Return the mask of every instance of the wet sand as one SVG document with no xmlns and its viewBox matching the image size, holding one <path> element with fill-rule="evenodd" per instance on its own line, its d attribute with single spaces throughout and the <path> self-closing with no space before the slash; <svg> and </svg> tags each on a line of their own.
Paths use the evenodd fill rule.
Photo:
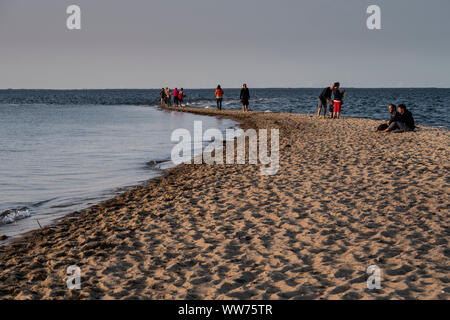
<svg viewBox="0 0 450 320">
<path fill-rule="evenodd" d="M 29 233 L 9 246 L 0 248 L 0 298 L 25 299 L 448 299 L 450 294 L 449 275 L 449 248 L 450 134 L 448 130 L 422 127 L 416 132 L 380 135 L 374 132 L 380 121 L 348 118 L 338 120 L 320 119 L 313 115 L 219 111 L 208 109 L 183 108 L 184 111 L 224 117 L 238 121 L 242 128 L 278 128 L 280 132 L 280 170 L 276 176 L 261 176 L 258 165 L 201 165 L 187 164 L 168 170 L 164 177 L 150 180 L 148 185 L 136 187 L 112 199 L 83 211 L 72 214 L 53 226 Z M 66 268 L 74 264 L 81 268 L 81 290 L 66 290 Z M 376 264 L 381 270 L 381 290 L 368 290 L 366 268 Z"/>
</svg>

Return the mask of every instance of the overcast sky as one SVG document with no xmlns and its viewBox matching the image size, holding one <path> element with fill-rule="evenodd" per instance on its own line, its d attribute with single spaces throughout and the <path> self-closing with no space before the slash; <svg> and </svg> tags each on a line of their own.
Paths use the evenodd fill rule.
<svg viewBox="0 0 450 320">
<path fill-rule="evenodd" d="M 444 0 L 236 0 L 26 0 L 0 0 L 0 88 L 160 88 L 164 86 L 182 86 L 186 88 L 210 88 L 220 83 L 225 87 L 238 87 L 245 81 L 252 87 L 322 87 L 338 79 L 347 87 L 450 87 L 450 0 Z M 82 13 L 82 30 L 71 31 L 66 28 L 66 7 L 71 4 L 80 5 Z M 368 30 L 366 26 L 366 9 L 371 3 L 381 6 L 382 30 Z"/>
</svg>

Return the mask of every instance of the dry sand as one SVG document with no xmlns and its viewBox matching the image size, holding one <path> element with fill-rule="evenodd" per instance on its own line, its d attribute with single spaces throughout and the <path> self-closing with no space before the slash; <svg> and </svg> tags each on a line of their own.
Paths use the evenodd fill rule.
<svg viewBox="0 0 450 320">
<path fill-rule="evenodd" d="M 76 213 L 51 227 L 30 233 L 12 245 L 0 249 L 0 298 L 21 299 L 337 299 L 448 299 L 450 291 L 449 278 L 449 172 L 450 134 L 448 130 L 423 127 L 412 133 L 379 135 L 373 131 L 380 122 L 363 119 L 324 120 L 311 115 L 267 113 L 248 113 L 182 108 L 191 112 L 222 116 L 239 121 L 243 128 L 280 128 L 280 170 L 276 176 L 262 176 L 257 165 L 182 165 L 167 171 L 166 175 L 84 211 Z M 69 291 L 66 287 L 66 268 L 71 265 L 80 266 L 82 273 L 82 289 Z M 366 268 L 374 264 L 381 268 L 381 290 L 368 290 Z"/>
</svg>

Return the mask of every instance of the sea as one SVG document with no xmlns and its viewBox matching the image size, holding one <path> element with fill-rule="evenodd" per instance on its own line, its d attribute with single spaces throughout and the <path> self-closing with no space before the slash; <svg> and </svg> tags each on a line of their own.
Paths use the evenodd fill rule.
<svg viewBox="0 0 450 320">
<path fill-rule="evenodd" d="M 49 225 L 67 214 L 84 209 L 109 198 L 133 186 L 145 184 L 149 179 L 162 175 L 164 170 L 173 166 L 170 157 L 172 149 L 177 142 L 171 141 L 171 135 L 175 129 L 183 128 L 193 132 L 194 121 L 201 120 L 204 129 L 215 128 L 224 131 L 237 125 L 235 121 L 173 111 L 160 110 L 159 105 L 159 89 L 71 90 L 10 90 L 0 90 L 0 234 L 12 239 L 26 232 Z M 429 126 L 450 129 L 449 107 L 450 89 L 430 88 L 378 89 L 347 88 L 347 95 L 342 110 L 341 116 L 388 120 L 388 105 L 404 103 L 412 113 L 419 126 Z M 266 112 L 316 113 L 318 96 L 322 88 L 279 88 L 251 89 L 250 110 Z M 185 89 L 185 104 L 201 108 L 216 108 L 214 89 Z M 223 108 L 237 110 L 241 108 L 239 97 L 240 89 L 225 89 Z M 202 149 L 193 151 L 195 156 Z"/>
</svg>

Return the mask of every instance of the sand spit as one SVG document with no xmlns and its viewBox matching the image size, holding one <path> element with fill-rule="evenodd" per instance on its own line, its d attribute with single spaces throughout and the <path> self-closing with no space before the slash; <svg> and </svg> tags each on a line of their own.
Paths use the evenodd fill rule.
<svg viewBox="0 0 450 320">
<path fill-rule="evenodd" d="M 0 297 L 12 299 L 449 299 L 450 250 L 449 245 L 450 135 L 449 130 L 423 127 L 412 133 L 380 135 L 373 132 L 379 121 L 348 118 L 338 120 L 320 119 L 312 115 L 218 111 L 210 109 L 181 108 L 184 111 L 229 118 L 238 121 L 242 128 L 278 128 L 280 132 L 280 170 L 276 176 L 262 176 L 257 165 L 182 165 L 166 171 L 166 175 L 86 210 L 72 214 L 53 226 L 32 232 L 8 246 L 0 248 Z M 81 290 L 66 290 L 66 270 L 72 264 L 81 268 Z M 376 264 L 381 270 L 381 290 L 368 290 L 366 268 Z"/>
</svg>

